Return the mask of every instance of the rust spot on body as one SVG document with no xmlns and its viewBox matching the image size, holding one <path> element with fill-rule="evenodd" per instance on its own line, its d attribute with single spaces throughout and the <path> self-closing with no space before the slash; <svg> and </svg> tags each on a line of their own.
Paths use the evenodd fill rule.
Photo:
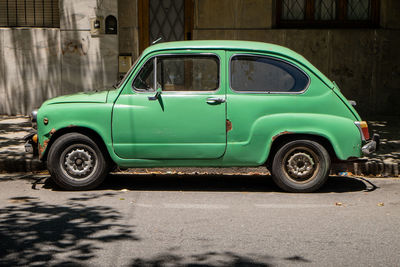
<svg viewBox="0 0 400 267">
<path fill-rule="evenodd" d="M 228 132 L 232 130 L 232 122 L 231 121 L 227 119 L 226 122 L 226 132 Z"/>
<path fill-rule="evenodd" d="M 50 140 L 48 139 L 47 139 L 43 141 L 43 147 L 39 142 L 38 148 L 39 146 L 39 159 L 41 159 L 43 157 L 43 153 L 47 147 Z"/>
<path fill-rule="evenodd" d="M 282 132 L 272 137 L 272 141 L 273 141 L 277 138 L 282 135 L 289 134 L 293 134 L 293 132 L 285 131 Z"/>
<path fill-rule="evenodd" d="M 43 145 L 40 144 L 40 141 L 38 145 L 39 153 L 39 158 L 40 160 L 43 156 L 43 154 L 47 147 L 49 142 L 50 142 L 50 138 L 56 131 L 55 127 L 54 129 L 53 127 L 50 132 L 47 134 L 45 136 L 46 139 L 43 141 Z M 47 137 L 49 138 L 46 138 Z"/>
</svg>

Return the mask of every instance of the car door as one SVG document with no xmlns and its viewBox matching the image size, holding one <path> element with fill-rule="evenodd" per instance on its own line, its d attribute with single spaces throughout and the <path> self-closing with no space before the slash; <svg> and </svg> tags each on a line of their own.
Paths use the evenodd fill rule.
<svg viewBox="0 0 400 267">
<path fill-rule="evenodd" d="M 226 147 L 226 133 L 225 70 L 223 62 L 225 54 L 223 50 L 211 53 L 203 51 L 194 51 L 186 52 L 178 51 L 174 53 L 152 55 L 144 59 L 140 69 L 136 71 L 133 77 L 114 104 L 112 123 L 113 146 L 116 154 L 121 158 L 138 159 L 212 159 L 222 157 Z"/>
</svg>

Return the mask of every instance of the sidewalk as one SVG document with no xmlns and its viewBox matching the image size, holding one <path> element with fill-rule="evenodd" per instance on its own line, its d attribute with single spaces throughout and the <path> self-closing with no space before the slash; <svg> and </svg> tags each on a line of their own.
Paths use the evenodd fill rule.
<svg viewBox="0 0 400 267">
<path fill-rule="evenodd" d="M 366 161 L 362 163 L 354 163 L 343 165 L 335 166 L 332 172 L 337 173 L 347 171 L 347 175 L 369 175 L 387 177 L 399 177 L 400 151 L 400 120 L 394 117 L 390 117 L 382 120 L 368 121 L 371 137 L 374 132 L 380 134 L 381 138 L 381 145 L 378 152 L 366 157 Z M 45 165 L 30 154 L 26 154 L 24 148 L 24 142 L 23 138 L 31 129 L 31 124 L 28 117 L 24 116 L 6 116 L 0 115 L 0 172 L 33 172 L 40 171 L 45 169 Z M 261 168 L 259 172 L 265 172 L 265 168 Z M 251 168 L 252 173 L 255 168 Z M 184 172 L 188 171 L 186 167 Z M 223 169 L 221 172 L 225 172 Z"/>
<path fill-rule="evenodd" d="M 354 174 L 379 175 L 386 177 L 392 176 L 397 177 L 399 176 L 400 152 L 400 118 L 396 117 L 385 117 L 378 120 L 372 120 L 368 121 L 370 135 L 377 133 L 380 135 L 381 143 L 377 152 L 367 157 L 368 161 L 364 164 L 360 164 L 353 169 Z"/>
</svg>

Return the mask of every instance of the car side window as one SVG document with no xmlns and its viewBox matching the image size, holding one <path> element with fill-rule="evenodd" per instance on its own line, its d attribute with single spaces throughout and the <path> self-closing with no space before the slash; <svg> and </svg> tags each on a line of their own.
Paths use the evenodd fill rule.
<svg viewBox="0 0 400 267">
<path fill-rule="evenodd" d="M 275 59 L 268 57 L 248 55 L 237 55 L 232 58 L 230 65 L 230 74 L 231 88 L 236 91 L 253 92 L 300 92 L 307 88 L 309 81 L 308 76 L 302 71 L 293 65 L 282 60 Z"/>
<path fill-rule="evenodd" d="M 154 91 L 154 58 L 152 59 L 147 61 L 140 71 L 138 75 L 136 77 L 133 83 L 134 90 L 135 89 L 141 91 Z"/>
<path fill-rule="evenodd" d="M 161 87 L 163 91 L 211 91 L 219 89 L 219 61 L 218 57 L 211 55 L 174 55 L 172 56 L 163 56 L 157 57 L 157 84 Z"/>
</svg>

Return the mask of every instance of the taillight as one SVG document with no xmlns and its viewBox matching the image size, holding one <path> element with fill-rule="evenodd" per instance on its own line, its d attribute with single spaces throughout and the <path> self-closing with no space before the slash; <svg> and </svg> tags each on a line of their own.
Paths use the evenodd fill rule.
<svg viewBox="0 0 400 267">
<path fill-rule="evenodd" d="M 362 139 L 365 140 L 369 140 L 370 138 L 368 128 L 367 122 L 363 121 L 356 121 L 355 123 L 358 128 L 359 129 L 362 136 Z"/>
</svg>

